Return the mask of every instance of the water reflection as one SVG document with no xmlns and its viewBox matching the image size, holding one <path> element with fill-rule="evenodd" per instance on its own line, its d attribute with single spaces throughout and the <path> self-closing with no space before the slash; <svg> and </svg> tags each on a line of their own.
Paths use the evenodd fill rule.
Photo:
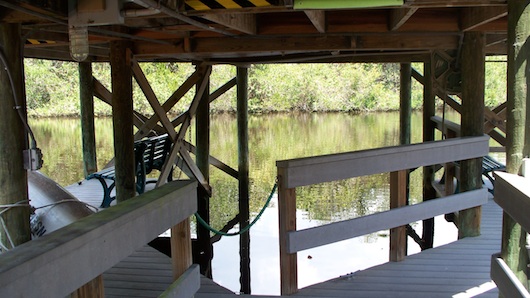
<svg viewBox="0 0 530 298">
<path fill-rule="evenodd" d="M 251 116 L 249 120 L 249 144 L 251 191 L 250 208 L 254 215 L 261 209 L 275 181 L 277 160 L 358 150 L 397 145 L 399 138 L 399 113 L 355 114 L 285 114 L 258 116 Z M 301 229 L 370 214 L 388 209 L 388 174 L 380 174 L 298 188 L 297 192 L 298 228 Z M 299 253 L 299 286 L 301 287 L 354 271 L 363 269 L 388 260 L 388 238 L 385 231 L 353 239 Z M 42 171 L 63 185 L 68 185 L 83 179 L 80 127 L 79 119 L 32 119 L 31 124 L 44 155 L 45 162 Z M 273 201 L 251 232 L 251 256 L 252 288 L 254 294 L 279 294 L 278 237 L 277 202 Z M 211 200 L 211 223 L 214 228 L 220 229 L 237 214 L 237 180 L 211 167 L 211 184 L 213 188 L 213 196 Z M 213 274 L 216 281 L 234 291 L 239 291 L 239 237 L 224 237 L 214 245 Z M 226 114 L 211 116 L 211 154 L 232 167 L 237 168 L 237 136 L 235 116 Z M 113 155 L 112 119 L 96 119 L 96 138 L 99 168 L 103 168 Z M 411 202 L 417 202 L 421 197 L 421 169 L 412 173 Z M 421 142 L 421 114 L 415 113 L 412 119 L 412 142 Z M 447 239 L 457 239 L 448 226 Z M 193 126 L 187 140 L 194 142 Z M 412 252 L 418 250 L 414 244 L 409 244 Z"/>
</svg>

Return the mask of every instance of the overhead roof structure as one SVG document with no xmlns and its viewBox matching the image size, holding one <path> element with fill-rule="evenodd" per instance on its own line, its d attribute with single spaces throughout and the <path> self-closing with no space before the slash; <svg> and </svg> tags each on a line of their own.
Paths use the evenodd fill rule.
<svg viewBox="0 0 530 298">
<path fill-rule="evenodd" d="M 83 24 L 88 28 L 89 56 L 90 61 L 109 61 L 109 41 L 120 39 L 131 40 L 131 48 L 136 58 L 145 61 L 201 61 L 206 60 L 217 63 L 329 62 L 364 61 L 422 61 L 432 50 L 459 51 L 465 31 L 481 31 L 486 35 L 486 54 L 506 54 L 507 24 L 507 0 L 453 0 L 449 1 L 427 0 L 336 0 L 332 1 L 312 0 L 185 0 L 70 1 L 70 9 L 66 1 L 8 1 L 0 0 L 0 19 L 4 22 L 23 23 L 22 37 L 25 41 L 25 56 L 48 59 L 71 60 L 68 26 Z"/>
</svg>

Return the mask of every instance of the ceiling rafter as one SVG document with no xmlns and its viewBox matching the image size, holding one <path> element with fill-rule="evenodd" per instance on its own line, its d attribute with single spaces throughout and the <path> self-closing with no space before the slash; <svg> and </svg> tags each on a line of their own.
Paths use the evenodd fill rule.
<svg viewBox="0 0 530 298">
<path fill-rule="evenodd" d="M 415 8 L 404 8 L 394 9 L 390 11 L 389 22 L 389 30 L 391 31 L 395 31 L 399 29 L 403 24 L 407 22 L 418 9 L 419 8 L 413 7 Z"/>
<path fill-rule="evenodd" d="M 325 33 L 327 29 L 326 18 L 326 16 L 325 11 L 321 10 L 308 10 L 304 11 L 306 15 L 309 19 L 318 32 L 323 33 Z"/>
<path fill-rule="evenodd" d="M 461 27 L 462 31 L 470 31 L 480 26 L 490 22 L 494 21 L 503 17 L 507 16 L 507 7 L 503 6 L 493 6 L 489 7 L 477 7 L 463 8 L 461 14 Z"/>
<path fill-rule="evenodd" d="M 254 35 L 257 33 L 257 29 L 256 14 L 208 14 L 201 17 L 213 22 L 227 27 L 247 34 Z"/>
</svg>

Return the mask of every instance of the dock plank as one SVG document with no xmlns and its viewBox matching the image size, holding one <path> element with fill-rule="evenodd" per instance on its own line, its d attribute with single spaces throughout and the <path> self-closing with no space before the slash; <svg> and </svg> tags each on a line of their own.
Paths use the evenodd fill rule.
<svg viewBox="0 0 530 298">
<path fill-rule="evenodd" d="M 301 289 L 295 296 L 306 297 L 312 296 L 331 297 L 393 297 L 498 297 L 498 291 L 489 275 L 491 255 L 500 250 L 501 234 L 502 210 L 490 199 L 488 203 L 483 206 L 482 223 L 487 228 L 482 230 L 482 236 L 467 238 L 413 255 L 407 257 L 404 261 L 387 263 L 331 280 Z"/>
</svg>

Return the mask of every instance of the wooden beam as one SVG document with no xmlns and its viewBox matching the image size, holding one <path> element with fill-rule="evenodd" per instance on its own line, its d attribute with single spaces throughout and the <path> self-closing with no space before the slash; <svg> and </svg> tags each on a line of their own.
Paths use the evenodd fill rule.
<svg viewBox="0 0 530 298">
<path fill-rule="evenodd" d="M 475 29 L 480 26 L 493 21 L 501 18 L 507 16 L 507 6 L 491 6 L 487 7 L 473 7 L 463 8 L 461 12 L 461 31 L 471 31 Z"/>
<path fill-rule="evenodd" d="M 150 241 L 166 229 L 189 217 L 196 209 L 195 193 L 197 183 L 190 181 L 177 181 L 145 193 L 132 200 L 126 201 L 103 211 L 81 219 L 44 237 L 38 238 L 0 256 L 0 297 L 64 297 L 87 282 L 110 268 Z"/>
<path fill-rule="evenodd" d="M 506 119 L 506 109 L 501 110 L 498 114 L 490 110 L 489 108 L 485 107 L 485 115 L 484 133 L 488 133 L 496 127 L 500 129 L 502 132 L 506 133 L 506 127 L 505 123 Z"/>
<path fill-rule="evenodd" d="M 406 206 L 407 204 L 407 194 L 408 172 L 407 170 L 403 170 L 390 173 L 390 209 L 394 209 Z M 406 226 L 398 226 L 390 229 L 390 239 L 389 260 L 392 262 L 398 262 L 403 260 L 407 254 L 407 237 Z"/>
<path fill-rule="evenodd" d="M 137 61 L 133 59 L 131 63 L 132 65 L 132 72 L 136 80 L 147 99 L 151 106 L 154 112 L 172 141 L 175 142 L 177 134 L 174 127 L 169 119 L 167 115 L 167 111 L 161 106 L 159 101 L 139 65 Z"/>
<path fill-rule="evenodd" d="M 391 31 L 395 31 L 397 30 L 405 23 L 410 19 L 418 9 L 418 8 L 413 7 L 415 8 L 402 8 L 394 9 L 390 11 L 389 30 Z"/>
<path fill-rule="evenodd" d="M 245 228 L 249 225 L 250 209 L 249 195 L 250 189 L 249 166 L 249 142 L 248 119 L 248 67 L 237 67 L 237 125 L 238 147 L 238 198 L 239 220 L 239 225 L 241 229 Z M 239 247 L 240 249 L 240 275 L 241 293 L 250 294 L 251 290 L 250 253 L 250 233 L 247 231 L 240 235 Z"/>
<path fill-rule="evenodd" d="M 178 140 L 183 140 L 191 122 L 191 118 L 195 115 L 198 104 L 206 88 L 206 81 L 202 80 L 193 100 L 187 112 L 182 116 L 182 123 L 177 135 L 176 140 L 164 165 L 161 170 L 161 173 L 157 182 L 157 187 L 165 183 L 180 152 L 182 147 L 182 142 Z M 185 159 L 181 152 L 181 155 L 189 168 L 196 176 L 195 178 L 200 182 L 207 192 L 211 193 L 210 186 L 204 183 L 205 180 L 201 173 L 196 169 L 196 165 L 191 158 Z M 209 76 L 211 72 L 211 67 L 207 67 L 204 76 Z M 184 154 L 190 155 L 186 151 Z"/>
<path fill-rule="evenodd" d="M 239 176 L 238 171 L 229 166 L 218 159 L 212 156 L 209 156 L 209 163 L 220 170 L 234 178 L 238 179 Z M 196 147 L 190 143 L 184 140 L 183 139 L 183 144 L 182 146 L 188 151 L 194 154 L 196 154 Z"/>
<path fill-rule="evenodd" d="M 210 167 L 209 163 L 210 149 L 210 104 L 209 100 L 210 86 L 210 76 L 204 76 L 200 85 L 196 85 L 197 92 L 202 87 L 201 97 L 197 105 L 195 119 L 195 140 L 196 148 L 195 163 L 191 158 L 187 150 L 181 150 L 181 156 L 193 173 L 195 177 L 201 177 L 200 183 L 204 186 L 208 186 L 210 177 Z M 197 260 L 200 266 L 200 273 L 209 278 L 212 278 L 212 270 L 213 248 L 210 238 L 210 231 L 202 225 L 197 225 L 197 237 L 196 248 L 199 253 Z M 197 191 L 198 210 L 197 212 L 207 224 L 210 224 L 210 203 L 211 191 L 203 191 L 209 188 L 204 188 Z"/>
<path fill-rule="evenodd" d="M 461 134 L 463 137 L 472 136 L 484 136 L 484 111 L 485 107 L 484 103 L 485 81 L 485 37 L 483 33 L 479 32 L 465 32 L 464 35 L 461 57 L 462 83 L 462 107 Z M 460 164 L 460 187 L 461 191 L 467 191 L 482 188 L 482 157 L 463 160 Z M 481 207 L 459 211 L 458 222 L 458 238 L 480 236 Z"/>
<path fill-rule="evenodd" d="M 423 80 L 423 111 L 422 138 L 423 142 L 433 141 L 435 138 L 435 127 L 429 120 L 436 112 L 435 100 L 436 92 L 434 86 L 434 76 L 432 72 L 432 55 L 424 65 L 423 70 L 424 75 Z M 436 191 L 433 186 L 435 173 L 434 166 L 430 165 L 423 167 L 422 199 L 424 202 L 436 198 Z M 434 218 L 429 218 L 422 221 L 422 240 L 423 244 L 422 249 L 433 248 L 434 232 Z M 413 70 L 412 75 L 418 80 L 415 74 L 420 74 Z"/>
<path fill-rule="evenodd" d="M 80 103 L 81 125 L 82 134 L 83 166 L 85 177 L 97 171 L 97 157 L 95 136 L 94 117 L 94 93 L 93 89 L 94 87 L 92 73 L 92 66 L 90 62 L 83 62 L 78 64 L 79 73 Z"/>
<path fill-rule="evenodd" d="M 530 209 L 530 189 L 528 186 L 528 178 L 513 174 L 500 172 L 495 172 L 495 195 L 494 199 L 505 212 L 526 231 L 530 231 L 530 219 L 526 211 Z"/>
<path fill-rule="evenodd" d="M 233 78 L 227 82 L 210 94 L 209 99 L 210 104 L 212 102 L 219 97 L 225 93 L 237 84 L 236 78 L 235 77 Z"/>
<path fill-rule="evenodd" d="M 492 254 L 490 276 L 497 286 L 502 297 L 525 298 L 529 298 L 530 294 L 526 288 L 512 271 L 506 263 L 500 256 L 500 254 Z"/>
<path fill-rule="evenodd" d="M 171 255 L 173 274 L 173 280 L 177 280 L 184 275 L 189 268 L 193 262 L 192 252 L 191 235 L 190 218 L 186 218 L 179 223 L 172 227 L 170 232 L 171 234 L 170 244 L 171 248 Z"/>
<path fill-rule="evenodd" d="M 174 92 L 162 106 L 166 113 L 190 90 L 200 79 L 204 68 L 199 68 Z M 145 136 L 156 126 L 159 119 L 158 115 L 155 113 L 152 117 L 147 120 L 139 129 L 135 136 L 135 139 L 140 139 Z M 171 123 L 174 127 L 179 124 Z"/>
<path fill-rule="evenodd" d="M 318 32 L 323 33 L 325 33 L 327 28 L 326 21 L 326 16 L 325 11 L 321 10 L 306 10 L 304 12 Z"/>
<path fill-rule="evenodd" d="M 298 290 L 297 258 L 297 254 L 290 249 L 291 244 L 289 240 L 289 233 L 296 231 L 296 188 L 287 188 L 284 182 L 285 168 L 278 168 L 278 201 L 279 223 L 280 266 L 281 296 L 295 294 Z"/>
<path fill-rule="evenodd" d="M 27 131 L 20 117 L 26 118 L 26 104 L 24 88 L 23 54 L 21 50 L 20 35 L 20 24 L 9 24 L 1 23 L 0 28 L 0 46 L 3 56 L 0 62 L 0 153 L 0 186 L 2 190 L 0 194 L 0 205 L 20 204 L 20 207 L 10 208 L 2 208 L 1 221 L 7 230 L 0 228 L 0 250 L 4 253 L 5 249 L 9 249 L 31 240 L 31 234 L 29 221 L 30 217 L 30 208 L 28 198 L 27 174 L 24 165 L 23 150 L 28 149 Z M 10 297 L 7 295 L 0 295 L 4 297 Z"/>
<path fill-rule="evenodd" d="M 193 297 L 200 288 L 201 284 L 199 269 L 198 265 L 194 264 L 188 269 L 174 282 L 169 286 L 167 290 L 162 293 L 159 297 L 160 298 L 185 297 Z"/>
<path fill-rule="evenodd" d="M 255 35 L 257 32 L 256 14 L 207 14 L 202 16 L 203 18 L 222 25 L 227 27 L 250 35 Z"/>
<path fill-rule="evenodd" d="M 292 254 L 304 250 L 336 242 L 361 236 L 368 234 L 401 226 L 420 220 L 477 206 L 487 203 L 487 197 L 488 193 L 486 189 L 481 189 L 457 194 L 439 199 L 432 200 L 404 207 L 377 213 L 362 217 L 328 224 L 302 230 L 289 232 L 287 241 L 289 242 L 288 252 Z"/>
<path fill-rule="evenodd" d="M 112 107 L 112 93 L 101 83 L 95 78 L 93 78 L 94 90 L 94 95 L 105 103 Z M 144 123 L 143 119 L 145 119 L 145 118 L 142 114 L 138 112 L 133 110 L 134 117 L 133 120 L 134 125 L 138 128 L 142 127 Z M 157 125 L 157 127 L 153 129 L 159 132 L 163 129 L 161 126 Z"/>
<path fill-rule="evenodd" d="M 110 46 L 111 50 L 111 64 L 112 96 L 112 113 L 114 137 L 115 179 L 116 199 L 119 203 L 134 197 L 136 193 L 135 180 L 134 146 L 133 127 L 134 120 L 133 113 L 132 83 L 131 66 L 131 61 L 132 55 L 128 48 L 129 44 L 125 41 L 113 41 Z"/>
<path fill-rule="evenodd" d="M 167 45 L 161 45 L 154 47 L 149 43 L 141 42 L 135 43 L 134 53 L 139 57 L 145 56 L 149 57 L 156 56 L 179 55 L 186 58 L 201 57 L 205 58 L 226 57 L 240 57 L 244 54 L 261 53 L 265 52 L 270 55 L 272 53 L 283 54 L 313 51 L 369 50 L 409 50 L 454 49 L 458 48 L 459 39 L 457 34 L 445 33 L 437 34 L 428 38 L 418 38 L 418 35 L 411 33 L 396 33 L 392 34 L 374 34 L 358 36 L 310 36 L 306 37 L 294 36 L 288 37 L 284 36 L 280 37 L 253 38 L 247 37 L 228 38 L 210 37 L 190 39 L 190 52 L 179 46 Z"/>
<path fill-rule="evenodd" d="M 528 69 L 530 61 L 530 50 L 527 43 L 530 36 L 530 6 L 527 1 L 508 1 L 508 29 L 507 82 L 507 120 L 506 124 L 508 133 L 506 137 L 506 172 L 514 174 L 519 173 L 523 157 L 529 156 L 530 152 L 529 142 L 530 138 L 529 119 L 530 111 L 528 83 Z M 503 220 L 501 254 L 502 258 L 523 284 L 528 285 L 528 268 L 529 258 L 526 247 L 528 230 L 526 231 L 506 213 L 503 213 Z"/>
<path fill-rule="evenodd" d="M 408 145 L 388 147 L 383 148 L 305 158 L 277 161 L 277 167 L 286 169 L 281 179 L 285 179 L 284 185 L 289 188 L 349 178 L 414 168 L 424 166 L 474 158 L 488 155 L 488 135 L 479 137 L 457 138 L 447 140 L 430 142 Z"/>
</svg>

